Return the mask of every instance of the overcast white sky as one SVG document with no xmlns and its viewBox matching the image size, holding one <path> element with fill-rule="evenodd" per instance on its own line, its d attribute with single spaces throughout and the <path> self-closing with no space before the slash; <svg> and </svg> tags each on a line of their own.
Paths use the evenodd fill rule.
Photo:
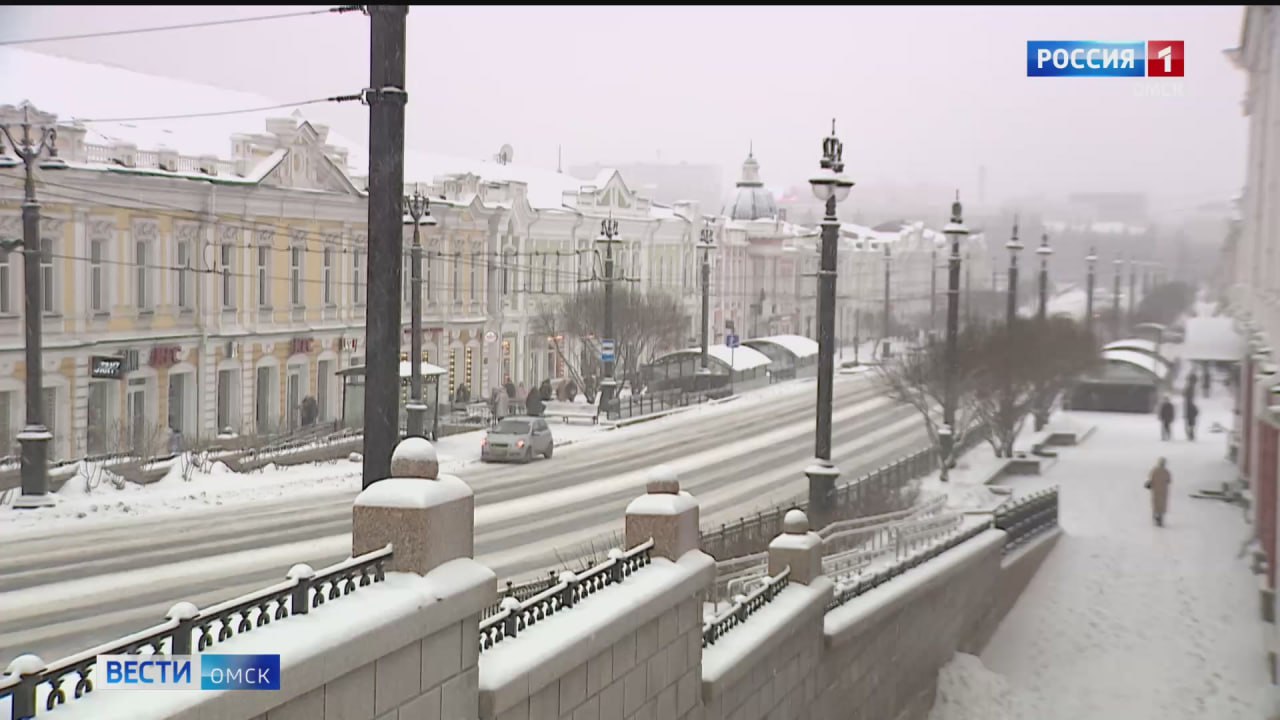
<svg viewBox="0 0 1280 720">
<path fill-rule="evenodd" d="M 1241 7 L 1000 8 L 876 7 L 413 7 L 408 16 L 408 144 L 422 150 L 489 158 L 504 142 L 513 144 L 516 162 L 554 168 L 561 143 L 565 165 L 657 160 L 718 163 L 734 176 L 751 140 L 769 186 L 801 183 L 816 168 L 822 140 L 834 115 L 844 144 L 847 170 L 860 186 L 925 184 L 974 192 L 979 164 L 987 167 L 988 199 L 1089 190 L 1143 191 L 1166 203 L 1220 201 L 1238 193 L 1243 181 L 1246 129 L 1241 110 L 1245 77 L 1221 53 L 1239 43 Z M 355 92 L 368 83 L 369 20 L 358 12 L 148 34 L 23 45 L 18 47 L 264 94 L 285 102 Z M 1185 39 L 1187 72 L 1177 97 L 1149 97 L 1141 92 L 1161 80 L 1025 77 L 1026 41 Z M 298 11 L 305 7 L 109 7 L 0 7 L 0 41 Z M 367 110 L 354 104 L 307 110 L 352 138 L 366 139 Z"/>
</svg>

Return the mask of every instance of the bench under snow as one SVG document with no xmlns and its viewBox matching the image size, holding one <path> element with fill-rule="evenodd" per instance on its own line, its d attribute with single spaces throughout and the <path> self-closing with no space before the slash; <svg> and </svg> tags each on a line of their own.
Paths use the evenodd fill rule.
<svg viewBox="0 0 1280 720">
<path fill-rule="evenodd" d="M 578 403 L 563 401 L 547 401 L 544 405 L 543 416 L 548 417 L 560 417 L 565 424 L 572 418 L 583 418 L 592 420 L 593 424 L 598 424 L 599 418 L 599 406 L 594 403 Z"/>
</svg>

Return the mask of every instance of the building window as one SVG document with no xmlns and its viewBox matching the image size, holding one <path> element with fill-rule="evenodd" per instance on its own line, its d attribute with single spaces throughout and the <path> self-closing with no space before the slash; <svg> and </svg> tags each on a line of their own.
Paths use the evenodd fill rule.
<svg viewBox="0 0 1280 720">
<path fill-rule="evenodd" d="M 188 290 L 188 277 L 190 261 L 190 247 L 188 241 L 178 241 L 176 249 L 177 268 L 176 273 L 176 282 L 177 304 L 181 310 L 190 310 L 190 302 Z"/>
<path fill-rule="evenodd" d="M 470 255 L 470 270 L 469 297 L 473 302 L 477 296 L 478 280 L 478 254 L 473 251 Z"/>
<path fill-rule="evenodd" d="M 502 294 L 506 297 L 510 292 L 513 256 L 513 251 L 508 250 L 503 253 L 502 282 Z"/>
<path fill-rule="evenodd" d="M 145 240 L 136 240 L 135 245 L 135 267 L 136 305 L 139 312 L 146 312 L 151 310 L 152 304 L 150 289 L 150 254 L 151 250 L 150 243 Z"/>
<path fill-rule="evenodd" d="M 452 264 L 452 283 L 450 291 L 453 297 L 460 300 L 461 296 L 460 275 L 460 262 L 461 252 L 455 252 L 451 258 Z"/>
<path fill-rule="evenodd" d="M 297 246 L 290 248 L 290 275 L 291 301 L 293 306 L 297 307 L 302 305 L 303 297 L 302 293 L 303 249 Z"/>
<path fill-rule="evenodd" d="M 549 258 L 548 254 L 544 254 L 541 258 L 540 281 L 540 292 L 546 293 L 547 289 L 547 284 L 548 262 Z"/>
<path fill-rule="evenodd" d="M 270 247 L 260 245 L 256 248 L 257 258 L 257 277 L 259 308 L 271 308 L 269 294 L 270 288 L 268 274 L 268 270 Z"/>
<path fill-rule="evenodd" d="M 333 305 L 332 285 L 332 271 L 333 249 L 326 246 L 323 251 L 323 291 L 324 303 L 327 305 Z"/>
<path fill-rule="evenodd" d="M 224 309 L 233 309 L 235 305 L 235 287 L 233 271 L 234 249 L 232 245 L 224 244 L 221 248 L 221 265 L 222 305 Z"/>
<path fill-rule="evenodd" d="M 90 309 L 95 313 L 103 312 L 105 304 L 103 294 L 104 290 L 103 281 L 103 241 L 95 239 L 90 241 Z"/>
<path fill-rule="evenodd" d="M 0 250 L 0 314 L 9 314 L 13 312 L 12 308 L 11 289 L 11 266 L 10 259 L 13 254 L 8 251 Z M 4 448 L 0 447 L 0 453 L 6 452 Z"/>
<path fill-rule="evenodd" d="M 357 249 L 353 254 L 352 300 L 355 305 L 360 305 L 364 304 L 364 300 L 361 273 L 361 267 L 363 251 Z"/>
</svg>

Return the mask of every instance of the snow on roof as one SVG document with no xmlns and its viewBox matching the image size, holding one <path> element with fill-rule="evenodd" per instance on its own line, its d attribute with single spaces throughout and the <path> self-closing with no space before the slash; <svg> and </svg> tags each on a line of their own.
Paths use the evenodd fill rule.
<svg viewBox="0 0 1280 720">
<path fill-rule="evenodd" d="M 708 346 L 708 355 L 731 367 L 734 372 L 739 372 L 769 365 L 771 361 L 767 356 L 749 347 L 740 346 L 735 349 L 722 344 Z M 683 352 L 700 352 L 700 347 Z"/>
<path fill-rule="evenodd" d="M 56 114 L 61 122 L 70 122 L 75 118 L 139 117 L 224 111 L 279 105 L 283 100 L 175 79 L 0 46 L 0 103 L 17 104 L 27 99 L 39 110 Z M 231 158 L 232 135 L 265 133 L 267 119 L 305 114 L 298 110 L 281 109 L 212 117 L 117 123 L 86 123 L 86 142 L 106 144 L 115 139 L 135 144 L 139 150 L 172 149 L 186 155 L 214 155 L 223 159 Z M 330 131 L 325 142 L 346 150 L 353 174 L 367 168 L 366 145 Z"/>
<path fill-rule="evenodd" d="M 1164 380 L 1169 375 L 1169 366 L 1151 355 L 1132 350 L 1123 350 L 1114 349 L 1104 350 L 1101 354 L 1103 359 L 1109 362 L 1116 362 L 1140 368 L 1150 373 L 1160 380 Z"/>
<path fill-rule="evenodd" d="M 526 184 L 529 204 L 536 209 L 573 210 L 564 204 L 563 196 L 565 192 L 578 192 L 585 186 L 603 187 L 600 176 L 606 184 L 615 171 L 611 170 L 604 171 L 593 181 L 580 179 L 570 175 L 541 168 L 433 153 L 406 151 L 404 175 L 406 184 L 417 182 L 432 182 L 438 177 L 468 173 L 475 175 L 485 181 L 506 182 L 520 182 Z"/>
<path fill-rule="evenodd" d="M 1244 356 L 1246 348 L 1245 339 L 1236 332 L 1232 319 L 1228 317 L 1191 317 L 1186 320 L 1186 330 L 1182 353 L 1183 357 L 1190 360 L 1225 361 L 1238 361 Z"/>
<path fill-rule="evenodd" d="M 1139 352 L 1145 355 L 1157 357 L 1160 361 L 1166 365 L 1171 365 L 1171 361 L 1161 352 L 1157 352 L 1157 347 L 1155 342 L 1150 340 L 1139 338 L 1128 338 L 1114 341 L 1103 346 L 1103 350 L 1130 350 Z M 1169 346 L 1166 344 L 1161 347 L 1161 351 Z"/>
<path fill-rule="evenodd" d="M 767 337 L 749 339 L 747 342 L 761 342 L 773 344 L 783 348 L 799 359 L 818 354 L 819 349 L 818 343 L 808 338 L 797 335 L 776 335 Z"/>
<path fill-rule="evenodd" d="M 423 376 L 438 376 L 446 374 L 446 370 L 440 367 L 427 362 L 420 363 L 420 371 Z M 399 371 L 402 379 L 411 377 L 412 369 L 410 361 L 401 361 Z"/>
</svg>

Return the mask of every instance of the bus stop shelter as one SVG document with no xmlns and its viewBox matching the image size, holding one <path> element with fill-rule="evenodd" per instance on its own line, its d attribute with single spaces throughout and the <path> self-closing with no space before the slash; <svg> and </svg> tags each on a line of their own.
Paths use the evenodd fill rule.
<svg viewBox="0 0 1280 720">
<path fill-rule="evenodd" d="M 343 378 L 342 428 L 364 429 L 364 410 L 366 365 L 359 365 L 340 370 L 337 374 Z M 446 374 L 446 370 L 425 361 L 420 364 L 423 386 L 424 402 L 430 395 L 432 412 L 430 439 L 435 442 L 439 436 L 440 378 Z M 409 361 L 400 361 L 399 366 L 401 393 L 399 418 L 400 434 L 403 435 L 407 427 L 407 415 L 406 406 L 410 398 L 412 365 Z"/>
</svg>

